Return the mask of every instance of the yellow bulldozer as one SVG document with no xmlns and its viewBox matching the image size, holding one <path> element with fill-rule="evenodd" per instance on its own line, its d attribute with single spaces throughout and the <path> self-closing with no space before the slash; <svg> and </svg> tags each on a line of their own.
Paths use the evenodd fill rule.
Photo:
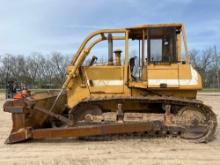
<svg viewBox="0 0 220 165">
<path fill-rule="evenodd" d="M 198 72 L 191 66 L 187 49 L 186 37 L 183 24 L 152 24 L 125 28 L 107 29 L 99 30 L 90 34 L 82 43 L 67 69 L 67 76 L 62 88 L 59 92 L 46 92 L 30 94 L 20 98 L 7 100 L 4 105 L 4 111 L 12 113 L 12 130 L 5 143 L 9 144 L 26 141 L 32 139 L 38 139 L 80 137 L 80 138 L 87 137 L 108 136 L 124 134 L 154 134 L 160 136 L 176 136 L 196 142 L 207 142 L 213 139 L 217 125 L 217 121 L 216 116 L 209 106 L 196 99 L 197 91 L 202 89 L 202 81 Z"/>
</svg>

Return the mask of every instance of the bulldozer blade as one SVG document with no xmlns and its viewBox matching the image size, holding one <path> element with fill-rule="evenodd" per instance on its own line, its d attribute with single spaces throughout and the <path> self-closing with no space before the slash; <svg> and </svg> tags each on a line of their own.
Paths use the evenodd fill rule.
<svg viewBox="0 0 220 165">
<path fill-rule="evenodd" d="M 66 100 L 66 94 L 62 93 L 59 100 L 55 106 L 54 105 L 53 111 L 49 111 L 49 110 L 53 104 L 58 94 L 57 92 L 46 92 L 42 93 L 37 93 L 30 96 L 31 97 L 24 98 L 17 100 L 12 99 L 8 100 L 5 102 L 3 110 L 12 114 L 12 127 L 11 132 L 5 143 L 8 144 L 24 141 L 31 138 L 32 137 L 30 129 L 34 129 L 47 127 L 48 124 L 50 120 L 50 118 L 56 118 L 59 120 L 67 122 L 68 120 L 64 117 L 60 115 L 59 114 L 63 112 L 65 110 Z"/>
<path fill-rule="evenodd" d="M 6 138 L 5 144 L 11 144 L 21 142 L 27 141 L 27 140 L 31 139 L 32 135 L 31 134 L 30 128 L 24 128 L 20 129 L 20 130 L 16 132 L 12 132 L 7 139 Z"/>
</svg>

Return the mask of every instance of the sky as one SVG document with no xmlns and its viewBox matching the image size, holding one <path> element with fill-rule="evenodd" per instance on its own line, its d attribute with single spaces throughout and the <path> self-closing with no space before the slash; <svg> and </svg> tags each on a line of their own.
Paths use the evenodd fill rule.
<svg viewBox="0 0 220 165">
<path fill-rule="evenodd" d="M 0 0 L 0 54 L 4 54 L 8 53 L 15 54 L 30 54 L 34 52 L 48 53 L 56 51 L 58 52 L 70 54 L 75 52 L 85 37 L 90 33 L 98 29 L 103 28 L 127 27 L 136 25 L 160 23 L 183 23 L 185 24 L 189 49 L 204 49 L 214 45 L 216 45 L 217 49 L 220 49 L 220 0 L 132 0 Z"/>
</svg>

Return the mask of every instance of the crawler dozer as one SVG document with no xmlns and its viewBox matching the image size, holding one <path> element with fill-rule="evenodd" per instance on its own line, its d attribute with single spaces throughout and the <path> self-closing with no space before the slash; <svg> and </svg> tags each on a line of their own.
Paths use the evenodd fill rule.
<svg viewBox="0 0 220 165">
<path fill-rule="evenodd" d="M 202 89 L 202 83 L 201 76 L 190 64 L 185 33 L 183 24 L 153 24 L 126 28 L 108 29 L 99 30 L 91 34 L 84 40 L 67 68 L 67 76 L 61 90 L 57 92 L 49 92 L 35 93 L 12 99 L 6 101 L 3 110 L 12 114 L 12 129 L 10 134 L 6 141 L 7 144 L 21 142 L 33 139 L 42 139 L 80 137 L 78 138 L 106 136 L 125 134 L 154 134 L 160 136 L 176 136 L 196 142 L 207 142 L 213 139 L 216 130 L 217 122 L 215 114 L 210 107 L 196 99 L 197 91 Z"/>
</svg>

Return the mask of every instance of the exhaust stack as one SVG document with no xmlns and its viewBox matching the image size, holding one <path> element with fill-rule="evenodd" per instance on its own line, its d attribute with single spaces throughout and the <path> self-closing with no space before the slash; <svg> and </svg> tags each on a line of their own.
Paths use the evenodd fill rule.
<svg viewBox="0 0 220 165">
<path fill-rule="evenodd" d="M 108 35 L 108 65 L 113 65 L 113 44 L 112 35 L 110 32 Z"/>
</svg>

